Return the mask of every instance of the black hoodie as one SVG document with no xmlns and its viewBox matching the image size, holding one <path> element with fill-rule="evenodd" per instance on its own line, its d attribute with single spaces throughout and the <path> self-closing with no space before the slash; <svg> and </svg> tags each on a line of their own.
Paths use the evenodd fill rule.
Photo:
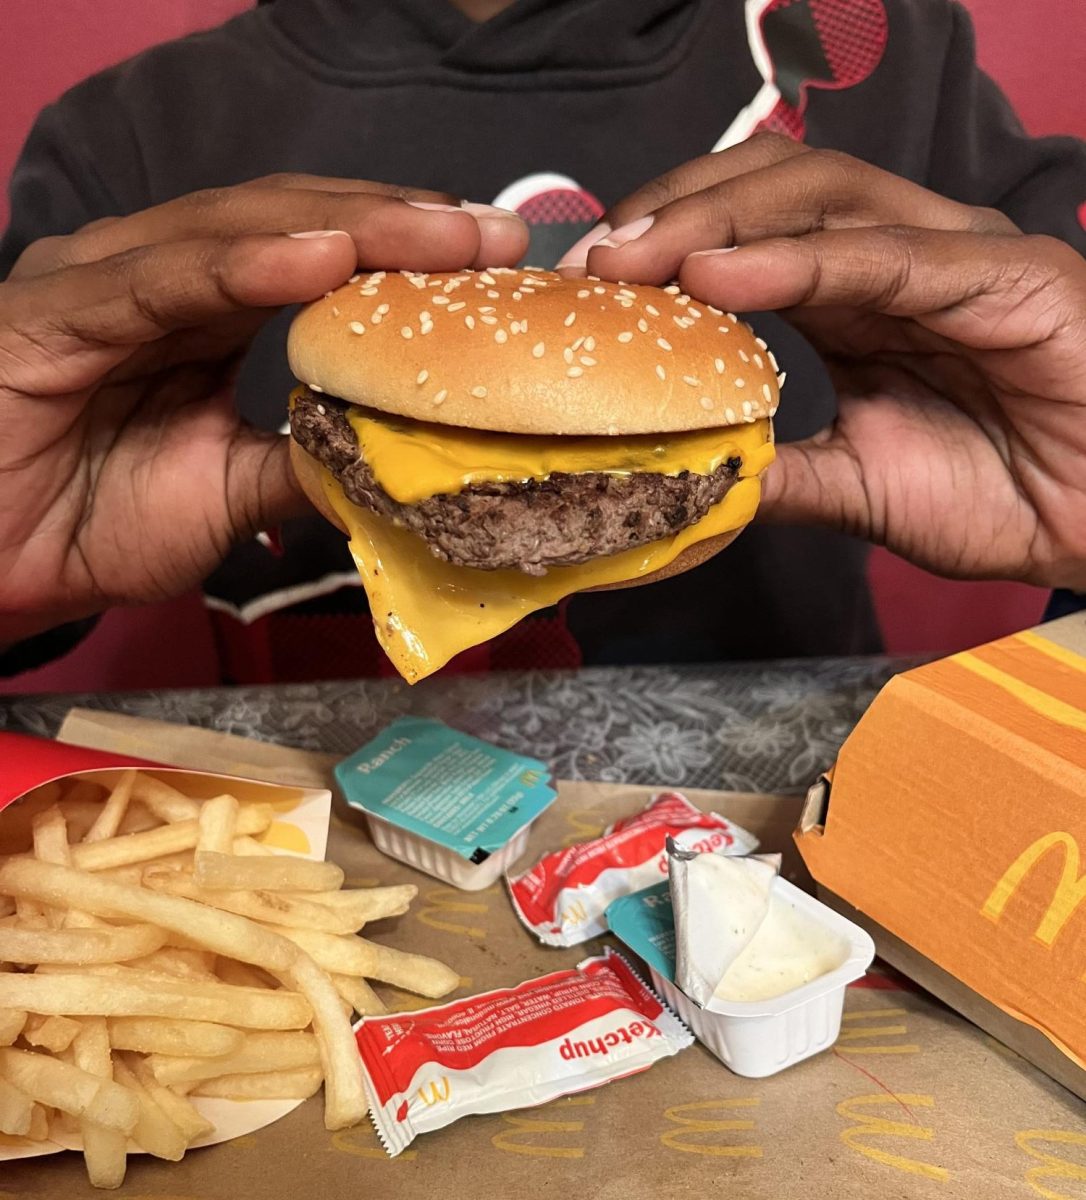
<svg viewBox="0 0 1086 1200">
<path fill-rule="evenodd" d="M 158 47 L 80 85 L 40 116 L 13 177 L 11 225 L 0 247 L 0 277 L 29 241 L 190 192 L 284 170 L 375 179 L 439 189 L 517 209 L 534 225 L 529 262 L 547 267 L 615 201 L 654 175 L 766 126 L 855 155 L 962 201 L 1001 208 L 1024 228 L 1086 244 L 1075 210 L 1086 196 L 1086 151 L 1077 141 L 1027 139 L 995 85 L 975 67 L 971 27 L 960 6 L 940 0 L 520 0 L 485 24 L 475 24 L 445 0 L 275 0 L 214 30 Z M 689 660 L 865 652 L 880 644 L 866 587 L 864 548 L 826 531 L 754 527 L 725 552 L 693 572 L 643 590 L 576 597 L 466 657 L 468 665 L 567 665 L 582 662 Z M 259 540 L 237 548 L 205 588 L 220 625 L 225 678 L 253 680 L 384 669 L 365 620 L 361 589 L 339 534 L 314 518 L 284 528 L 281 554 Z M 756 322 L 790 375 L 777 423 L 782 440 L 806 436 L 833 418 L 833 394 L 813 352 L 784 323 L 763 315 Z M 281 426 L 291 379 L 282 350 L 287 313 L 262 332 L 240 376 L 239 403 L 246 416 L 267 429 Z"/>
</svg>

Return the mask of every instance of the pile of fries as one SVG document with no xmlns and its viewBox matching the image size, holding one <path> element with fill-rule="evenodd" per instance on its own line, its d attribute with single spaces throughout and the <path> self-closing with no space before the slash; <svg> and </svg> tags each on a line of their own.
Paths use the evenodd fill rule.
<svg viewBox="0 0 1086 1200">
<path fill-rule="evenodd" d="M 254 839 L 272 823 L 271 807 L 223 795 L 201 802 L 149 774 L 128 770 L 109 789 L 82 779 L 46 785 L 0 816 L 0 1079 L 0 1133 L 38 1140 L 79 1135 L 92 1184 L 109 1188 L 122 1184 L 130 1147 L 173 1161 L 213 1129 L 191 1097 L 208 1096 L 240 1100 L 307 1098 L 324 1083 L 326 1128 L 338 1130 L 361 1121 L 367 1109 L 350 1016 L 386 1011 L 366 979 L 382 981 L 433 999 L 457 987 L 458 974 L 438 961 L 401 952 L 356 936 L 365 923 L 405 913 L 417 890 L 409 885 L 342 890 L 343 872 L 334 864 L 275 854 Z"/>
</svg>

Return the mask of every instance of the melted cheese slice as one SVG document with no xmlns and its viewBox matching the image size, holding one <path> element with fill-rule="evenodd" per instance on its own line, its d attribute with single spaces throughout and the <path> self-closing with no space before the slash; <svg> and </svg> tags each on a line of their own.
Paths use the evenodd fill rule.
<svg viewBox="0 0 1086 1200">
<path fill-rule="evenodd" d="M 706 476 L 731 459 L 742 459 L 741 475 L 759 474 L 773 457 L 769 422 L 761 419 L 747 424 L 663 435 L 559 437 L 519 436 L 411 421 L 352 407 L 347 416 L 358 440 L 361 454 L 383 489 L 399 503 L 414 504 L 438 494 L 456 494 L 472 484 L 538 481 L 557 473 L 605 472 L 611 474 L 651 473 L 674 476 L 686 470 Z"/>
<path fill-rule="evenodd" d="M 457 653 L 495 637 L 532 612 L 552 605 L 566 596 L 591 587 L 639 578 L 667 565 L 691 544 L 743 527 L 753 518 L 759 502 L 761 487 L 758 473 L 772 458 L 773 448 L 765 428 L 761 453 L 743 467 L 742 477 L 701 521 L 668 538 L 582 564 L 553 568 L 540 578 L 514 570 L 487 571 L 449 564 L 434 557 L 420 537 L 349 501 L 330 472 L 322 471 L 326 496 L 350 534 L 350 548 L 366 590 L 378 640 L 396 669 L 411 684 L 435 672 Z"/>
</svg>

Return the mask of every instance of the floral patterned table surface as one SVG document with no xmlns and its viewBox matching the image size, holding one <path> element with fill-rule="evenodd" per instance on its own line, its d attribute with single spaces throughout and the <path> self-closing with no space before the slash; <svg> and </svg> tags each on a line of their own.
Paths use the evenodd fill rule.
<svg viewBox="0 0 1086 1200">
<path fill-rule="evenodd" d="M 338 681 L 314 684 L 61 696 L 40 695 L 0 699 L 0 727 L 52 736 L 71 706 L 89 707 L 193 725 L 333 753 L 350 753 L 398 715 L 411 714 L 437 717 L 475 735 L 538 757 L 551 765 L 556 777 L 748 791 L 802 791 L 833 759 L 840 744 L 886 679 L 911 664 L 880 657 L 675 667 L 641 666 L 585 669 L 579 672 L 516 673 L 434 678 L 412 688 L 389 680 Z"/>
</svg>

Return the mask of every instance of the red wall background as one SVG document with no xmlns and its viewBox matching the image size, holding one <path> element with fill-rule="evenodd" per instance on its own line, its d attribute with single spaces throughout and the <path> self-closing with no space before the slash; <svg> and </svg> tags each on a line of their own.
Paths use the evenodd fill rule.
<svg viewBox="0 0 1086 1200">
<path fill-rule="evenodd" d="M 80 79 L 151 45 L 222 21 L 249 6 L 248 0 L 85 0 L 0 0 L 3 9 L 0 47 L 0 185 L 4 185 L 36 112 Z M 965 0 L 976 22 L 980 62 L 1001 82 L 1032 133 L 1066 132 L 1086 136 L 1086 110 L 1080 94 L 1086 76 L 1086 5 L 1079 0 Z M 63 662 L 0 683 L 0 692 L 198 685 L 215 681 L 215 655 L 199 599 L 191 597 L 170 604 L 108 613 L 93 636 Z M 871 576 L 888 647 L 892 652 L 950 651 L 1035 622 L 1043 606 L 1044 594 L 1017 585 L 952 583 L 934 578 L 879 550 L 873 558 Z M 173 654 L 163 653 L 163 628 L 168 628 Z M 7 220 L 7 197 L 0 193 L 0 224 Z"/>
</svg>

